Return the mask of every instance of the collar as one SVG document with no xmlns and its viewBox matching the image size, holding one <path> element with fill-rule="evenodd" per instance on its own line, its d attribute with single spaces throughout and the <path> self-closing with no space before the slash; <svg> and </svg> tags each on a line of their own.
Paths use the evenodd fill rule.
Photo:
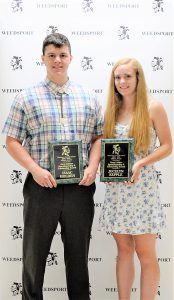
<svg viewBox="0 0 174 300">
<path fill-rule="evenodd" d="M 60 86 L 59 86 L 55 83 L 47 78 L 44 81 L 44 83 L 46 86 L 52 93 L 57 95 L 58 94 L 69 94 L 70 92 L 70 80 L 68 79 L 66 83 L 64 85 Z"/>
</svg>

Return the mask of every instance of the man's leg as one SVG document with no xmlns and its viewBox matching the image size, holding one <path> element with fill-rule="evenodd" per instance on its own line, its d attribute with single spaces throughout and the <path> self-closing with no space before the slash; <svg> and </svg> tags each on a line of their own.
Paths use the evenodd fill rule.
<svg viewBox="0 0 174 300">
<path fill-rule="evenodd" d="M 94 206 L 93 195 L 95 191 L 95 183 L 88 187 L 76 185 L 70 185 L 64 186 L 64 205 L 62 214 L 60 220 L 61 228 L 62 240 L 64 244 L 64 256 L 66 268 L 66 272 L 68 295 L 70 300 L 89 300 L 89 286 L 88 263 L 88 255 L 90 238 L 91 230 L 94 214 Z"/>
<path fill-rule="evenodd" d="M 53 237 L 56 230 L 62 207 L 62 190 L 60 186 L 55 189 L 45 188 L 41 187 L 35 182 L 30 174 L 29 174 L 24 185 L 24 226 L 23 249 L 23 293 L 22 300 L 43 300 L 42 290 L 45 270 L 46 261 L 50 248 Z"/>
</svg>

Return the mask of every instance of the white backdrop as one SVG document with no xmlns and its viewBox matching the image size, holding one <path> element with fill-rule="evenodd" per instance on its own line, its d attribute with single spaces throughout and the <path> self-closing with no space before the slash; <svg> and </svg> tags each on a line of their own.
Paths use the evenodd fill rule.
<svg viewBox="0 0 174 300">
<path fill-rule="evenodd" d="M 41 53 L 42 41 L 48 33 L 59 32 L 68 36 L 72 46 L 73 59 L 69 72 L 70 78 L 91 88 L 96 92 L 104 108 L 106 101 L 108 82 L 112 66 L 118 59 L 127 56 L 136 58 L 142 63 L 151 95 L 163 103 L 168 115 L 171 127 L 174 114 L 173 101 L 174 88 L 172 78 L 172 68 L 174 64 L 172 54 L 173 45 L 172 0 L 52 0 L 0 0 L 0 61 L 1 65 L 0 86 L 0 114 L 1 130 L 15 95 L 24 88 L 32 85 L 45 78 L 45 68 L 41 63 Z M 0 300 L 21 299 L 22 238 L 23 234 L 22 207 L 23 207 L 22 188 L 26 173 L 7 153 L 5 147 L 5 139 L 1 135 L 0 155 L 1 159 L 0 178 L 1 186 L 0 195 Z M 99 213 L 103 202 L 105 185 L 97 180 L 97 190 L 95 196 L 95 216 L 91 239 L 89 262 L 91 300 L 106 300 L 117 299 L 117 290 L 115 280 L 115 262 L 117 254 L 115 244 L 109 232 L 104 233 L 97 231 Z M 173 171 L 173 164 L 172 155 L 157 165 L 162 201 L 167 217 L 167 230 L 158 236 L 157 243 L 158 258 L 161 270 L 161 279 L 156 299 L 163 300 L 174 300 L 173 287 L 173 228 L 172 211 L 173 189 L 172 185 Z M 44 285 L 44 300 L 50 300 L 54 299 L 61 300 L 67 299 L 62 245 L 60 235 L 60 229 L 58 226 L 48 257 Z M 139 300 L 139 279 L 140 271 L 138 262 L 136 257 L 136 276 L 132 291 L 132 300 Z"/>
</svg>

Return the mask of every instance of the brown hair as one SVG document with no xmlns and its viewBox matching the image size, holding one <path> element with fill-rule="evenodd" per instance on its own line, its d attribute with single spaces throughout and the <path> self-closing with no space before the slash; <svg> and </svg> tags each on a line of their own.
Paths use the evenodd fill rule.
<svg viewBox="0 0 174 300">
<path fill-rule="evenodd" d="M 42 51 L 44 56 L 45 52 L 45 48 L 49 45 L 53 45 L 58 48 L 60 48 L 64 46 L 67 46 L 69 49 L 71 55 L 71 47 L 70 43 L 68 39 L 65 35 L 58 33 L 53 33 L 48 35 L 47 35 L 44 40 L 43 42 Z"/>
</svg>

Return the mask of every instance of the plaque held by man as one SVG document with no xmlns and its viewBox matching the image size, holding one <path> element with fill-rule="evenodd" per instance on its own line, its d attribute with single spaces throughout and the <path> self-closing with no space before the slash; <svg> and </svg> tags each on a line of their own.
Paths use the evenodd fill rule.
<svg viewBox="0 0 174 300">
<path fill-rule="evenodd" d="M 78 140 L 74 141 L 51 141 L 48 143 L 49 157 L 50 166 L 50 170 L 55 179 L 58 184 L 64 184 L 79 183 L 83 177 L 83 164 L 82 145 L 82 141 Z"/>
<path fill-rule="evenodd" d="M 130 181 L 131 179 L 133 162 L 134 160 L 134 139 L 132 138 L 125 138 L 127 139 L 119 138 L 115 138 L 111 139 L 102 139 L 101 142 L 101 153 L 100 176 L 100 181 L 105 182 L 110 182 L 117 181 L 115 182 L 126 181 Z"/>
</svg>

